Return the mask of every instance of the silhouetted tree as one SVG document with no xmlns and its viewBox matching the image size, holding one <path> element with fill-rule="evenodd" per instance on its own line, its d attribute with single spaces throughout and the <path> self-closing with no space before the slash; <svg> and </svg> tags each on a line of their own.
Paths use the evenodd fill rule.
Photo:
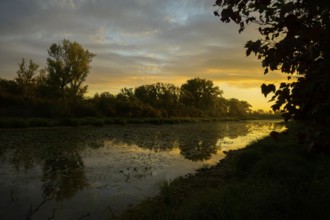
<svg viewBox="0 0 330 220">
<path fill-rule="evenodd" d="M 174 109 L 178 102 L 179 94 L 179 88 L 178 88 L 172 84 L 159 83 L 155 83 L 157 84 L 143 85 L 136 88 L 135 88 L 134 92 L 134 96 L 139 100 L 144 103 L 148 104 L 155 108 L 162 109 L 163 113 L 167 115 L 168 115 L 170 109 Z"/>
<path fill-rule="evenodd" d="M 262 84 L 262 93 L 266 96 L 270 93 L 274 93 L 272 100 L 276 102 L 272 107 L 274 111 L 283 108 L 285 119 L 294 118 L 300 120 L 315 120 L 324 123 L 324 118 L 329 118 L 330 106 L 330 76 L 329 72 L 330 66 L 330 2 L 322 0 L 288 0 L 284 1 L 270 0 L 217 0 L 214 4 L 220 8 L 213 13 L 220 17 L 221 21 L 227 23 L 232 21 L 240 26 L 239 32 L 242 32 L 249 23 L 253 22 L 259 26 L 260 39 L 253 41 L 248 41 L 245 46 L 247 55 L 254 53 L 261 60 L 265 75 L 270 70 L 280 70 L 288 75 L 288 80 L 292 76 L 296 76 L 296 80 L 282 83 L 278 89 L 274 84 L 266 85 Z"/>
<path fill-rule="evenodd" d="M 251 110 L 250 108 L 252 107 L 249 103 L 245 101 L 241 101 L 237 99 L 233 98 L 228 100 L 228 112 L 229 116 L 238 117 L 240 117 L 248 115 L 248 112 L 249 114 Z"/>
<path fill-rule="evenodd" d="M 117 94 L 116 98 L 121 101 L 135 101 L 136 97 L 135 99 L 133 88 L 123 88 L 121 89 L 119 94 Z"/>
<path fill-rule="evenodd" d="M 84 86 L 83 83 L 85 81 L 90 69 L 90 64 L 92 59 L 95 55 L 82 47 L 79 43 L 70 41 L 65 39 L 61 43 L 57 44 L 52 44 L 48 50 L 49 58 L 47 59 L 49 76 L 48 77 L 49 83 L 55 91 L 56 91 L 60 98 L 70 98 L 81 97 L 85 94 L 87 90 L 87 86 Z"/>
<path fill-rule="evenodd" d="M 213 108 L 216 102 L 217 97 L 218 98 L 222 96 L 223 91 L 222 91 L 216 86 L 214 86 L 213 82 L 209 80 L 197 78 L 195 78 L 187 81 L 186 83 L 182 84 L 181 88 L 180 101 L 184 104 L 188 106 L 192 106 L 204 110 Z"/>
<path fill-rule="evenodd" d="M 114 116 L 116 115 L 115 108 L 116 100 L 115 96 L 111 94 L 108 92 L 104 92 L 100 94 L 96 93 L 93 98 L 93 102 L 96 106 L 97 110 L 99 110 L 103 116 Z"/>
<path fill-rule="evenodd" d="M 10 95 L 8 94 L 15 95 L 20 95 L 22 92 L 18 85 L 16 81 L 12 80 L 9 80 L 0 78 L 0 94 L 3 95 Z"/>
<path fill-rule="evenodd" d="M 26 96 L 30 97 L 33 95 L 36 84 L 36 76 L 39 65 L 38 65 L 31 60 L 30 59 L 29 65 L 26 65 L 25 63 L 25 59 L 23 58 L 21 62 L 21 63 L 18 64 L 19 68 L 19 69 L 17 72 L 17 78 L 15 79 L 18 85 L 22 90 L 24 96 Z"/>
<path fill-rule="evenodd" d="M 228 100 L 222 97 L 218 97 L 215 102 L 215 105 L 212 112 L 211 113 L 212 116 L 219 117 L 228 116 L 229 109 L 228 104 Z"/>
<path fill-rule="evenodd" d="M 154 85 L 143 85 L 136 88 L 135 88 L 134 92 L 134 96 L 140 100 L 141 102 L 150 104 L 154 106 L 157 105 L 159 99 L 158 96 L 156 89 Z"/>
</svg>

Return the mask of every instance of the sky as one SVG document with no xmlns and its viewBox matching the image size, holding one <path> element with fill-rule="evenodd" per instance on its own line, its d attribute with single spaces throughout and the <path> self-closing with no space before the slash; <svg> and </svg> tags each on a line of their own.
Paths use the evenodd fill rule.
<svg viewBox="0 0 330 220">
<path fill-rule="evenodd" d="M 122 87 L 133 88 L 137 86 L 159 82 L 170 83 L 179 86 L 188 80 L 197 77 L 210 80 L 224 92 L 223 97 L 228 98 L 235 98 L 247 101 L 256 109 L 270 110 L 271 103 L 261 93 L 260 87 L 262 83 L 277 83 L 285 78 L 278 72 L 274 72 L 264 75 L 260 60 L 253 56 L 246 57 L 244 45 L 248 40 L 254 40 L 258 39 L 257 27 L 252 25 L 246 29 L 243 33 L 239 34 L 237 25 L 230 23 L 223 23 L 213 15 L 215 0 L 0 0 L 0 78 L 15 79 L 18 65 L 22 58 L 31 59 L 41 67 L 46 67 L 47 51 L 50 45 L 65 39 L 78 42 L 86 49 L 96 54 L 91 64 L 91 70 L 86 82 L 90 96 L 107 91 L 116 95 Z"/>
</svg>

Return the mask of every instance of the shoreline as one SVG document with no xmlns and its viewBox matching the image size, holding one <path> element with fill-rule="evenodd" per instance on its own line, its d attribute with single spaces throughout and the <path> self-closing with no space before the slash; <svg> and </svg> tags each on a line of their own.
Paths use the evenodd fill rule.
<svg viewBox="0 0 330 220">
<path fill-rule="evenodd" d="M 330 212 L 326 205 L 330 203 L 330 157 L 321 153 L 312 151 L 307 152 L 304 144 L 299 143 L 294 128 L 288 131 L 281 133 L 276 137 L 268 136 L 242 149 L 226 152 L 227 156 L 212 167 L 201 169 L 194 174 L 177 178 L 171 182 L 167 181 L 160 185 L 160 192 L 157 196 L 147 199 L 116 216 L 112 216 L 112 219 L 312 219 L 330 219 Z"/>
<path fill-rule="evenodd" d="M 150 124 L 154 125 L 171 124 L 189 123 L 206 122 L 236 122 L 240 121 L 263 120 L 281 120 L 281 118 L 275 117 L 258 118 L 254 117 L 237 118 L 233 117 L 215 118 L 175 118 L 127 118 L 123 117 L 107 118 L 88 117 L 84 118 L 0 118 L 0 129 L 15 129 L 19 128 L 23 129 L 28 128 L 37 128 L 60 127 L 82 127 L 86 126 L 101 127 L 111 125 L 141 124 Z"/>
</svg>

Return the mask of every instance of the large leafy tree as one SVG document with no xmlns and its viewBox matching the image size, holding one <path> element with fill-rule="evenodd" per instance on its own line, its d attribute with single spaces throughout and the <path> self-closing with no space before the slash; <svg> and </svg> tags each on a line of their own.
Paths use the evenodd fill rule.
<svg viewBox="0 0 330 220">
<path fill-rule="evenodd" d="M 83 84 L 87 77 L 90 70 L 90 64 L 92 59 L 95 55 L 82 47 L 79 43 L 70 41 L 65 39 L 61 43 L 57 44 L 52 44 L 48 50 L 49 58 L 47 59 L 49 76 L 49 82 L 56 91 L 61 98 L 72 98 L 81 97 L 87 90 L 87 86 L 84 86 Z"/>
<path fill-rule="evenodd" d="M 237 117 L 246 116 L 249 112 L 250 114 L 251 110 L 250 108 L 252 107 L 249 103 L 245 101 L 241 101 L 237 99 L 233 98 L 228 100 L 228 113 L 230 116 Z"/>
<path fill-rule="evenodd" d="M 181 88 L 180 101 L 184 104 L 188 106 L 192 106 L 201 109 L 205 110 L 213 108 L 218 98 L 222 95 L 223 91 L 221 90 L 216 86 L 214 86 L 213 82 L 209 80 L 203 79 L 201 79 L 197 77 L 198 78 L 191 79 L 186 82 L 187 83 L 182 84 Z"/>
<path fill-rule="evenodd" d="M 220 17 L 221 21 L 226 23 L 233 22 L 239 25 L 239 32 L 243 31 L 250 22 L 255 23 L 258 27 L 260 38 L 246 42 L 246 55 L 254 53 L 261 62 L 264 69 L 264 75 L 270 71 L 279 70 L 288 75 L 288 81 L 283 83 L 277 88 L 274 84 L 262 85 L 262 93 L 266 96 L 270 93 L 274 93 L 271 100 L 276 102 L 272 105 L 273 110 L 277 110 L 282 109 L 286 119 L 309 120 L 319 122 L 328 117 L 328 113 L 330 109 L 330 39 L 330 1 L 322 0 L 217 0 L 214 5 L 218 7 L 214 14 Z"/>
<path fill-rule="evenodd" d="M 159 108 L 171 108 L 177 103 L 179 95 L 179 88 L 172 84 L 161 83 L 157 83 L 155 84 L 143 85 L 138 87 L 134 89 L 134 94 L 139 100 L 143 102 Z"/>
</svg>

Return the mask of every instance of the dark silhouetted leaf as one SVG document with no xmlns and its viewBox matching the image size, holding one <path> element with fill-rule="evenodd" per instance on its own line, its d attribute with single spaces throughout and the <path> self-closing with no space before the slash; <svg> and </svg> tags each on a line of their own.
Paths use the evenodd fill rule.
<svg viewBox="0 0 330 220">
<path fill-rule="evenodd" d="M 275 93 L 276 89 L 275 85 L 273 84 L 265 85 L 267 84 L 262 84 L 261 88 L 262 92 L 266 98 L 268 94 L 272 92 Z"/>
</svg>

